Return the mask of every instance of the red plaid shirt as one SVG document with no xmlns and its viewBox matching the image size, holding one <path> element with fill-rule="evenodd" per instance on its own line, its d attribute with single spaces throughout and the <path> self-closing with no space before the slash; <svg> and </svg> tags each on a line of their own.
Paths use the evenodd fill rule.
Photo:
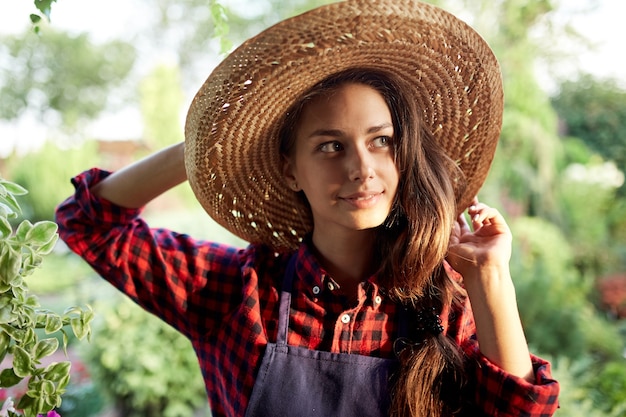
<svg viewBox="0 0 626 417">
<path fill-rule="evenodd" d="M 276 253 L 266 246 L 252 245 L 244 249 L 203 241 L 162 229 L 151 229 L 139 216 L 139 210 L 124 209 L 91 195 L 88 187 L 108 176 L 107 172 L 94 169 L 73 178 L 77 193 L 60 205 L 57 214 L 61 238 L 102 276 L 144 308 L 170 324 L 190 339 L 198 357 L 214 417 L 244 415 L 266 344 L 276 340 L 279 294 L 287 262 L 292 254 Z M 387 299 L 373 276 L 359 286 L 358 305 L 351 305 L 336 292 L 336 285 L 317 262 L 306 242 L 298 250 L 287 343 L 312 349 L 393 358 L 393 342 L 398 335 L 399 306 Z M 480 354 L 474 334 L 475 328 L 469 304 L 451 313 L 444 323 L 447 334 L 459 344 L 467 356 L 474 404 L 487 416 L 551 416 L 557 407 L 558 383 L 551 378 L 549 364 L 533 356 L 536 378 L 535 385 L 504 372 Z"/>
</svg>

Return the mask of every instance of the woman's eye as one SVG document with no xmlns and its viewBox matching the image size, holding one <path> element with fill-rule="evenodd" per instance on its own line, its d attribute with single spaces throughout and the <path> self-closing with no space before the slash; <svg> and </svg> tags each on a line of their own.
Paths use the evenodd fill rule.
<svg viewBox="0 0 626 417">
<path fill-rule="evenodd" d="M 375 138 L 372 143 L 373 147 L 385 147 L 390 146 L 392 142 L 392 138 L 388 136 L 381 136 L 376 138 Z"/>
<path fill-rule="evenodd" d="M 327 142 L 320 145 L 318 149 L 322 152 L 327 153 L 337 152 L 343 150 L 343 146 L 338 142 L 336 142 L 332 141 L 334 142 Z"/>
</svg>

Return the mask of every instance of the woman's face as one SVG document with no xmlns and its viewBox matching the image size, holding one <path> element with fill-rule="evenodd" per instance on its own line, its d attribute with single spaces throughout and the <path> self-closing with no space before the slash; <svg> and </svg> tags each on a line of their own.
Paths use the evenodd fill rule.
<svg viewBox="0 0 626 417">
<path fill-rule="evenodd" d="M 365 230 L 381 225 L 390 211 L 398 185 L 399 175 L 394 160 L 393 144 L 394 132 L 390 111 L 381 95 L 373 88 L 360 84 L 345 84 L 329 94 L 316 97 L 305 105 L 296 130 L 295 150 L 285 165 L 286 179 L 295 191 L 303 191 L 311 207 L 315 233 L 321 229 L 332 236 L 343 231 Z"/>
</svg>

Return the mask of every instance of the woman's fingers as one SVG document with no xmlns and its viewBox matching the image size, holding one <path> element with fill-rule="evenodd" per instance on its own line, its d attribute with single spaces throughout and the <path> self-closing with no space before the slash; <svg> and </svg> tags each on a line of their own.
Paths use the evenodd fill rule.
<svg viewBox="0 0 626 417">
<path fill-rule="evenodd" d="M 478 203 L 473 205 L 468 208 L 468 213 L 471 219 L 474 230 L 477 231 L 481 227 L 487 225 L 496 223 L 500 220 L 501 216 L 498 210 L 483 203 Z"/>
</svg>

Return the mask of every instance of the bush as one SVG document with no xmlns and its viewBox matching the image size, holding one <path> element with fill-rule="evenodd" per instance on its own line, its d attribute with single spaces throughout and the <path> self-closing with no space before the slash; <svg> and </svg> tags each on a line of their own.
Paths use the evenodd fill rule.
<svg viewBox="0 0 626 417">
<path fill-rule="evenodd" d="M 587 357 L 586 358 L 573 360 L 564 359 L 557 362 L 552 361 L 555 365 L 553 369 L 553 377 L 559 381 L 561 388 L 561 392 L 559 396 L 559 408 L 554 417 L 622 417 L 626 411 L 626 403 L 622 400 L 618 402 L 608 402 L 605 394 L 600 386 L 594 387 L 603 371 L 597 372 L 602 367 Z M 622 379 L 605 381 L 611 383 L 624 385 L 624 366 L 622 363 Z"/>
<path fill-rule="evenodd" d="M 578 358 L 585 354 L 595 353 L 611 358 L 621 355 L 623 345 L 616 328 L 608 323 L 598 314 L 592 301 L 593 280 L 584 278 L 574 266 L 574 257 L 567 240 L 556 226 L 544 220 L 537 218 L 521 217 L 511 223 L 514 239 L 514 253 L 511 263 L 511 272 L 516 285 L 520 313 L 529 343 L 537 351 L 546 353 L 556 357 Z"/>
<path fill-rule="evenodd" d="M 204 385 L 197 360 L 190 343 L 185 337 L 159 319 L 147 313 L 131 301 L 119 294 L 112 295 L 113 303 L 97 305 L 99 320 L 93 324 L 94 340 L 86 348 L 83 355 L 90 373 L 101 391 L 110 398 L 125 417 L 141 417 L 150 415 L 168 417 L 189 417 L 198 409 L 206 407 L 207 401 Z"/>
</svg>

